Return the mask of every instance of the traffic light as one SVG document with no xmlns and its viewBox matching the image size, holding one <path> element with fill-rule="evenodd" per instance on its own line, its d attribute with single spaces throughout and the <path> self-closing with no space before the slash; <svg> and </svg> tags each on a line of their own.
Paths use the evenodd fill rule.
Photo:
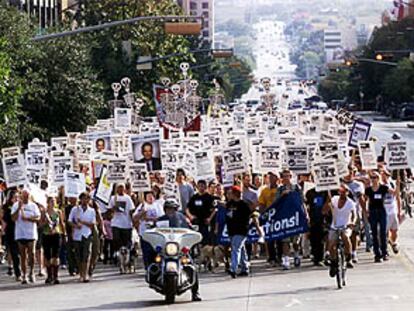
<svg viewBox="0 0 414 311">
<path fill-rule="evenodd" d="M 378 52 L 375 56 L 375 60 L 380 61 L 385 61 L 393 59 L 394 55 L 395 54 L 389 53 Z"/>
</svg>

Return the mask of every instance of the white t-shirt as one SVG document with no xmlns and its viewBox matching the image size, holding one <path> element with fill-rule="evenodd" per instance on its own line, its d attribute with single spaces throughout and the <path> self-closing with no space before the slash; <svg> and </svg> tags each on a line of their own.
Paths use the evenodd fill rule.
<svg viewBox="0 0 414 311">
<path fill-rule="evenodd" d="M 134 209 L 134 205 L 132 200 L 129 195 L 125 194 L 121 196 L 120 195 L 112 196 L 109 205 L 109 209 L 114 209 L 114 214 L 113 218 L 111 222 L 111 226 L 122 229 L 132 229 L 132 220 L 130 212 Z"/>
<path fill-rule="evenodd" d="M 398 207 L 396 197 L 395 195 L 388 193 L 387 193 L 384 198 L 384 206 L 388 215 L 396 215 L 398 212 Z M 386 185 L 387 186 L 391 189 L 395 190 L 396 186 L 393 182 L 389 181 L 388 182 Z"/>
<path fill-rule="evenodd" d="M 80 221 L 91 223 L 96 223 L 96 213 L 94 209 L 88 206 L 84 212 L 83 208 L 80 206 L 76 206 L 71 209 L 71 210 L 68 221 L 74 224 L 78 223 Z M 87 226 L 82 224 L 82 228 L 78 228 L 74 227 L 73 230 L 73 240 L 76 241 L 81 241 L 82 237 L 87 238 L 92 234 L 92 232 L 91 228 Z"/>
<path fill-rule="evenodd" d="M 141 208 L 136 210 L 134 214 L 134 216 L 141 212 L 142 211 L 146 211 L 147 213 L 147 217 L 156 218 L 158 218 L 164 215 L 164 211 L 162 207 L 156 201 L 152 204 L 144 203 L 141 207 Z M 143 236 L 141 235 L 147 230 L 149 226 L 153 225 L 153 222 L 150 222 L 142 220 L 140 221 L 139 230 L 139 235 Z"/>
<path fill-rule="evenodd" d="M 339 196 L 334 196 L 332 199 L 333 213 L 333 217 L 332 221 L 331 228 L 335 229 L 336 228 L 346 227 L 350 222 L 350 219 L 352 211 L 356 212 L 355 203 L 354 201 L 349 198 L 347 198 L 346 202 L 342 208 L 338 208 L 339 198 Z"/>
<path fill-rule="evenodd" d="M 15 223 L 15 240 L 20 240 L 24 239 L 29 240 L 38 240 L 37 226 L 37 222 L 25 221 L 22 218 L 22 212 L 20 211 L 17 219 Z M 40 217 L 40 211 L 37 205 L 33 202 L 29 202 L 23 205 L 23 213 L 25 217 L 35 217 L 33 216 Z M 11 213 L 13 214 L 17 211 L 19 207 L 19 203 L 17 201 L 12 207 Z"/>
</svg>

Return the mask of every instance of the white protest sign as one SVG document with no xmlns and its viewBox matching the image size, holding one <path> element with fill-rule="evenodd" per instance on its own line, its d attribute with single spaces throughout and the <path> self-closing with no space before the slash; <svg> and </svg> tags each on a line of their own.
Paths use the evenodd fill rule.
<svg viewBox="0 0 414 311">
<path fill-rule="evenodd" d="M 375 146 L 373 141 L 358 141 L 358 145 L 360 156 L 362 167 L 362 169 L 367 170 L 374 170 L 378 168 L 377 161 Z"/>
<path fill-rule="evenodd" d="M 131 129 L 132 119 L 132 113 L 130 108 L 115 108 L 114 113 L 114 127 L 117 129 L 123 130 L 127 131 Z"/>
<path fill-rule="evenodd" d="M 77 139 L 75 143 L 76 154 L 77 156 L 78 161 L 83 163 L 88 162 L 91 160 L 91 156 L 93 147 L 92 142 L 88 140 L 85 140 Z"/>
<path fill-rule="evenodd" d="M 27 175 L 24 160 L 22 155 L 15 156 L 9 157 L 4 157 L 2 160 L 4 175 L 6 182 L 8 187 L 16 187 L 27 184 Z"/>
<path fill-rule="evenodd" d="M 407 141 L 394 141 L 386 143 L 386 162 L 387 168 L 391 170 L 398 169 L 406 169 L 410 167 L 409 163 L 409 159 L 408 157 L 409 153 Z"/>
<path fill-rule="evenodd" d="M 357 148 L 358 146 L 358 141 L 365 141 L 368 139 L 371 128 L 371 124 L 370 123 L 356 120 L 354 123 L 352 130 L 351 130 L 348 144 L 350 147 Z"/>
<path fill-rule="evenodd" d="M 108 168 L 107 175 L 107 179 L 109 183 L 122 183 L 126 181 L 128 172 L 128 160 L 125 158 L 112 158 L 108 160 L 107 170 Z"/>
<path fill-rule="evenodd" d="M 177 146 L 170 145 L 165 148 L 161 148 L 161 158 L 163 165 L 164 169 L 168 167 L 173 169 L 177 169 L 179 166 L 180 162 L 178 154 L 180 149 L 178 146 Z"/>
<path fill-rule="evenodd" d="M 246 164 L 244 160 L 244 151 L 240 142 L 237 138 L 236 140 L 230 141 L 228 147 L 223 152 L 223 160 L 224 168 L 226 173 L 231 175 L 240 174 L 246 171 Z"/>
<path fill-rule="evenodd" d="M 47 154 L 46 150 L 39 149 L 37 150 L 27 149 L 26 151 L 25 149 L 25 154 L 26 164 L 28 168 L 36 168 L 40 170 L 42 174 L 46 174 L 47 168 Z"/>
<path fill-rule="evenodd" d="M 146 164 L 131 164 L 129 168 L 129 179 L 131 186 L 132 191 L 137 192 L 141 192 L 150 191 L 151 189 L 150 175 L 146 168 Z"/>
<path fill-rule="evenodd" d="M 259 147 L 260 159 L 260 172 L 264 174 L 268 173 L 269 171 L 273 172 L 281 170 L 282 164 L 282 154 L 281 143 L 271 143 L 265 142 Z"/>
<path fill-rule="evenodd" d="M 38 186 L 40 186 L 40 182 L 42 177 L 42 170 L 38 168 L 30 167 L 26 167 L 27 179 L 28 183 L 31 184 Z"/>
<path fill-rule="evenodd" d="M 52 182 L 54 186 L 59 186 L 64 184 L 64 175 L 65 171 L 72 171 L 73 169 L 73 159 L 70 157 L 52 157 L 52 158 L 51 164 Z"/>
<path fill-rule="evenodd" d="M 335 190 L 339 189 L 340 182 L 337 165 L 335 160 L 324 160 L 314 163 L 313 169 L 316 187 L 316 191 L 320 192 L 321 191 Z"/>
<path fill-rule="evenodd" d="M 61 136 L 63 137 L 55 137 L 51 138 L 51 146 L 56 148 L 56 150 L 66 150 L 68 139 L 66 136 Z"/>
<path fill-rule="evenodd" d="M 337 153 L 339 150 L 339 148 L 338 141 L 334 140 L 330 140 L 328 141 L 320 141 L 318 144 L 318 150 L 321 157 L 322 158 L 324 158 L 329 155 Z"/>
<path fill-rule="evenodd" d="M 289 169 L 293 172 L 297 174 L 304 174 L 309 172 L 309 158 L 308 153 L 309 151 L 307 146 L 305 145 L 299 145 L 295 146 L 290 146 L 286 147 L 286 154 L 287 156 L 286 161 Z"/>
<path fill-rule="evenodd" d="M 85 174 L 71 171 L 65 171 L 64 176 L 64 185 L 65 197 L 72 198 L 78 198 L 80 194 L 86 190 Z"/>
<path fill-rule="evenodd" d="M 216 177 L 213 156 L 213 154 L 211 150 L 209 151 L 199 151 L 195 153 L 196 172 L 196 176 L 195 176 L 198 180 L 202 179 L 206 180 L 209 179 L 213 179 Z"/>
</svg>

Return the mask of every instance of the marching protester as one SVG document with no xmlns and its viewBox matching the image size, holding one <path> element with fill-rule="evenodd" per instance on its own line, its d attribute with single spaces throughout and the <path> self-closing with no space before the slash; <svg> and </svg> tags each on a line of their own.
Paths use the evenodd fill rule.
<svg viewBox="0 0 414 311">
<path fill-rule="evenodd" d="M 73 238 L 73 228 L 69 221 L 69 217 L 72 210 L 74 208 L 77 206 L 77 198 L 68 198 L 68 204 L 65 205 L 64 213 L 65 215 L 65 225 L 67 240 L 64 244 L 66 248 L 68 268 L 68 271 L 71 276 L 73 276 L 79 272 L 78 267 L 78 263 L 76 259 L 76 244 Z"/>
<path fill-rule="evenodd" d="M 203 238 L 202 244 L 204 245 L 209 244 L 210 245 L 214 243 L 211 236 L 212 231 L 211 224 L 216 214 L 215 202 L 216 198 L 207 192 L 207 184 L 205 180 L 199 180 L 197 183 L 197 193 L 193 195 L 188 204 L 187 215 L 191 222 L 199 226 L 199 232 L 202 234 Z"/>
<path fill-rule="evenodd" d="M 260 211 L 263 212 L 270 207 L 276 198 L 276 194 L 278 190 L 278 176 L 270 171 L 267 176 L 269 183 L 266 187 L 262 189 L 261 193 L 258 199 L 258 203 L 260 208 Z M 277 261 L 276 254 L 275 241 L 271 241 L 266 243 L 268 257 L 267 261 L 270 265 L 275 266 Z"/>
<path fill-rule="evenodd" d="M 69 223 L 72 227 L 72 236 L 74 243 L 76 254 L 76 260 L 80 277 L 79 282 L 89 282 L 89 274 L 88 274 L 91 256 L 93 232 L 92 231 L 96 223 L 96 212 L 91 206 L 89 193 L 83 192 L 79 197 L 80 204 L 72 208 L 69 217 Z"/>
<path fill-rule="evenodd" d="M 155 197 L 153 192 L 149 191 L 144 193 L 144 201 L 135 211 L 133 215 L 134 224 L 138 231 L 140 238 L 140 242 L 142 251 L 144 266 L 146 268 L 152 263 L 155 255 L 154 251 L 149 243 L 142 239 L 142 235 L 149 229 L 154 227 L 156 221 L 159 217 L 163 216 L 164 212 L 162 206 L 155 202 Z"/>
<path fill-rule="evenodd" d="M 194 189 L 191 184 L 188 183 L 186 179 L 187 177 L 185 171 L 182 169 L 178 169 L 177 172 L 177 180 L 178 188 L 180 196 L 181 210 L 184 214 L 185 213 L 189 202 L 191 198 L 194 194 Z"/>
<path fill-rule="evenodd" d="M 401 220 L 401 208 L 400 185 L 400 176 L 397 177 L 397 182 L 392 181 L 390 173 L 383 168 L 381 171 L 382 182 L 387 186 L 395 192 L 393 193 L 386 193 L 384 201 L 384 207 L 386 208 L 387 218 L 387 230 L 391 247 L 394 253 L 398 254 L 399 250 L 398 243 L 398 234 L 399 224 Z"/>
<path fill-rule="evenodd" d="M 239 186 L 233 186 L 229 192 L 229 199 L 226 205 L 226 220 L 228 232 L 231 243 L 231 264 L 229 273 L 233 279 L 237 276 L 248 276 L 249 272 L 248 259 L 246 249 L 246 241 L 249 228 L 249 224 L 251 209 L 248 204 L 241 197 L 241 190 Z M 239 275 L 237 273 L 239 265 L 241 268 Z"/>
<path fill-rule="evenodd" d="M 35 244 L 38 238 L 37 226 L 40 219 L 41 214 L 38 206 L 29 200 L 30 192 L 26 189 L 22 189 L 19 200 L 13 204 L 11 212 L 12 220 L 15 221 L 15 239 L 18 243 L 20 254 L 20 258 L 22 278 L 22 284 L 27 284 L 28 280 L 33 284 L 35 281 L 34 269 L 35 261 Z M 27 264 L 29 267 L 29 275 L 27 275 Z"/>
<path fill-rule="evenodd" d="M 387 216 L 384 201 L 387 194 L 394 195 L 395 191 L 391 189 L 387 186 L 381 183 L 379 172 L 373 171 L 370 176 L 372 185 L 365 190 L 365 195 L 367 199 L 367 204 L 368 206 L 367 211 L 372 233 L 375 262 L 387 261 L 389 256 L 387 249 Z"/>
<path fill-rule="evenodd" d="M 132 234 L 132 215 L 135 209 L 133 202 L 130 196 L 125 193 L 125 184 L 119 183 L 116 187 L 116 194 L 111 197 L 108 208 L 114 212 L 113 217 L 111 222 L 113 237 L 113 244 L 114 252 L 118 252 L 121 247 L 125 247 L 130 248 L 131 244 Z"/>
<path fill-rule="evenodd" d="M 59 284 L 60 282 L 58 278 L 59 266 L 59 255 L 62 238 L 66 238 L 66 233 L 63 214 L 60 210 L 56 208 L 56 199 L 53 197 L 48 197 L 47 202 L 47 208 L 42 215 L 43 231 L 43 250 L 47 272 L 47 277 L 45 281 L 46 284 Z"/>
<path fill-rule="evenodd" d="M 3 212 L 2 219 L 5 226 L 4 231 L 4 240 L 6 248 L 8 252 L 9 265 L 8 270 L 8 274 L 12 275 L 14 270 L 15 281 L 21 281 L 20 257 L 19 256 L 19 246 L 16 240 L 15 235 L 15 222 L 12 218 L 12 208 L 19 199 L 19 193 L 15 190 L 10 190 L 7 195 L 6 201 L 3 207 Z"/>
</svg>

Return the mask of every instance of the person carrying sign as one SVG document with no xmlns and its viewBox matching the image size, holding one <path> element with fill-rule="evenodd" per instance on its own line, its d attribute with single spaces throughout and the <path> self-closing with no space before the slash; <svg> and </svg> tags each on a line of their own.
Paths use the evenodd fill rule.
<svg viewBox="0 0 414 311">
<path fill-rule="evenodd" d="M 329 199 L 324 207 L 324 213 L 327 214 L 331 211 L 332 217 L 332 221 L 328 237 L 328 248 L 329 250 L 331 263 L 329 273 L 330 277 L 335 277 L 338 266 L 338 261 L 336 249 L 339 237 L 339 233 L 336 229 L 344 229 L 341 237 L 344 242 L 345 253 L 347 265 L 348 268 L 353 268 L 353 265 L 351 261 L 351 242 L 350 238 L 355 225 L 356 215 L 356 211 L 355 202 L 348 197 L 349 189 L 345 184 L 342 183 L 338 191 L 339 195 L 336 195 L 331 198 L 331 194 L 329 192 Z"/>
<path fill-rule="evenodd" d="M 267 175 L 268 176 L 269 184 L 267 187 L 263 188 L 258 199 L 259 208 L 262 213 L 269 208 L 275 200 L 276 196 L 276 193 L 278 189 L 278 176 L 270 171 Z M 276 250 L 274 241 L 268 241 L 266 244 L 268 256 L 268 263 L 272 266 L 276 266 Z"/>
<path fill-rule="evenodd" d="M 275 202 L 288 195 L 293 192 L 295 192 L 299 194 L 301 198 L 298 202 L 298 204 L 301 204 L 301 208 L 304 209 L 303 202 L 304 202 L 302 192 L 300 188 L 297 184 L 293 184 L 291 180 L 292 178 L 292 174 L 290 170 L 286 169 L 281 172 L 281 181 L 282 183 L 277 190 L 275 198 Z M 300 267 L 301 261 L 299 256 L 300 240 L 300 235 L 296 235 L 282 240 L 282 265 L 284 270 L 290 269 L 290 243 L 292 243 L 294 251 L 294 263 L 295 267 Z"/>
</svg>

